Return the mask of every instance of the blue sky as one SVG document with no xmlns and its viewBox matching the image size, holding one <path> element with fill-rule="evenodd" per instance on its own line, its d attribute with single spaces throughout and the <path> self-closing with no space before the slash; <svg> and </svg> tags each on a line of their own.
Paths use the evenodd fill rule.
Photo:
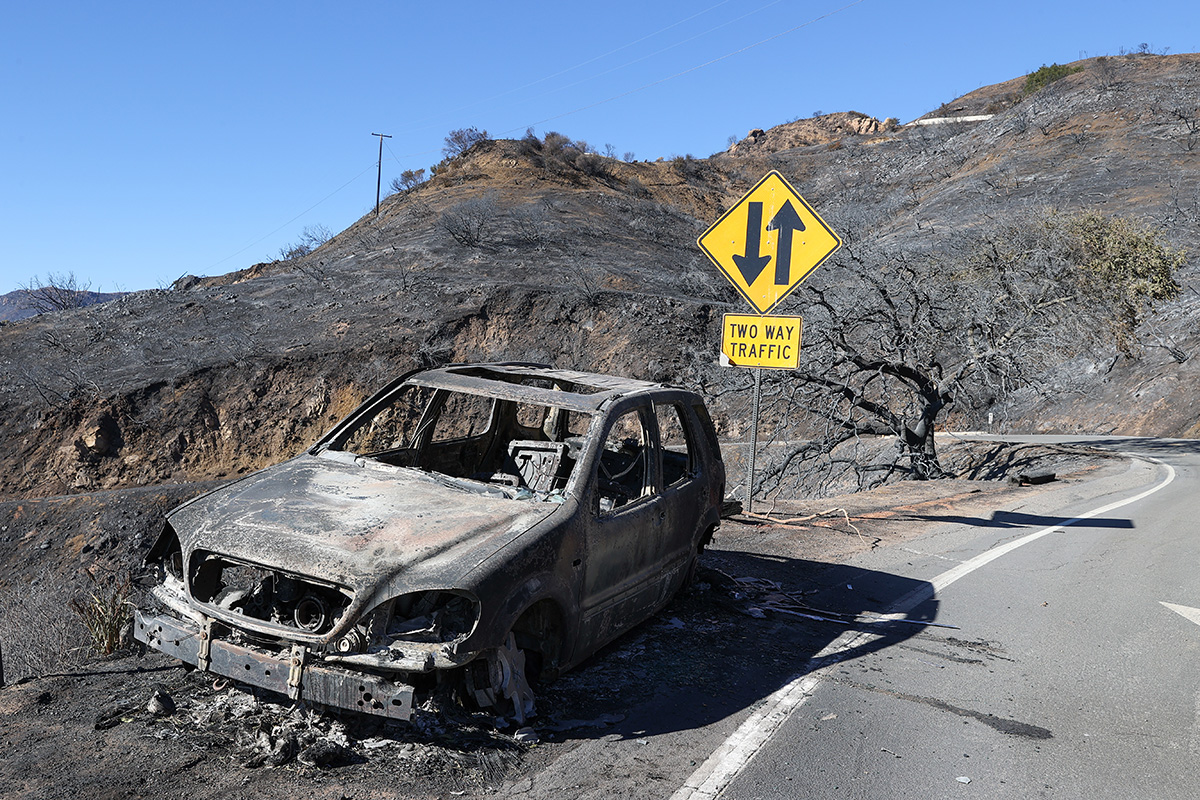
<svg viewBox="0 0 1200 800">
<path fill-rule="evenodd" d="M 980 86 L 1019 76 L 1045 64 L 1135 49 L 1142 43 L 1173 53 L 1200 51 L 1200 11 L 1193 0 L 1132 4 L 1111 2 L 896 2 L 892 0 L 610 0 L 606 3 L 490 2 L 154 2 L 70 2 L 8 3 L 0 27 L 0 294 L 47 273 L 70 273 L 104 291 L 154 288 L 185 274 L 221 274 L 272 258 L 309 224 L 342 230 L 374 205 L 377 141 L 372 132 L 391 134 L 382 158 L 384 186 L 401 171 L 436 164 L 447 131 L 475 125 L 500 138 L 553 130 L 644 159 L 686 154 L 706 156 L 725 148 L 729 137 L 819 112 L 850 110 L 907 121 Z"/>
</svg>

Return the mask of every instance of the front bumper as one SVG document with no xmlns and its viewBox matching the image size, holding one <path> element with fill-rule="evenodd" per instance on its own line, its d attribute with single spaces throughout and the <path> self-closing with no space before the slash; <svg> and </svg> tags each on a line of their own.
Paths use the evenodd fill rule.
<svg viewBox="0 0 1200 800">
<path fill-rule="evenodd" d="M 135 611 L 134 638 L 168 655 L 207 671 L 244 683 L 315 703 L 394 719 L 409 720 L 412 713 L 413 687 L 372 674 L 307 662 L 310 653 L 299 644 L 290 651 L 275 653 L 222 640 L 212 635 L 212 625 L 202 626 L 170 616 L 145 613 L 139 609 Z"/>
</svg>

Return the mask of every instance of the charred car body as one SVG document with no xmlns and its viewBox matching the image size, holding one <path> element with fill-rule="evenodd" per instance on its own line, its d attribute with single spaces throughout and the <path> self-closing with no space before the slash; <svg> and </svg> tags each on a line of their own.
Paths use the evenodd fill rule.
<svg viewBox="0 0 1200 800">
<path fill-rule="evenodd" d="M 469 697 L 523 720 L 533 709 L 528 674 L 550 676 L 569 668 L 662 607 L 689 578 L 700 552 L 718 526 L 725 476 L 713 425 L 698 394 L 664 385 L 527 364 L 458 365 L 411 373 L 382 389 L 303 454 L 234 482 L 172 510 L 146 561 L 157 576 L 147 607 L 136 612 L 135 635 L 142 642 L 204 670 L 316 703 L 401 719 L 411 716 L 414 692 L 460 676 Z"/>
</svg>

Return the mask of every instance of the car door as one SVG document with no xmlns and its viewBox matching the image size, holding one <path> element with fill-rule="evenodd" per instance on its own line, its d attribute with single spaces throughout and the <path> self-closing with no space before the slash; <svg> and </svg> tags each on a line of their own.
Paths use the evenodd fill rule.
<svg viewBox="0 0 1200 800">
<path fill-rule="evenodd" d="M 661 543 L 663 564 L 660 578 L 661 600 L 665 601 L 680 584 L 693 556 L 697 551 L 700 528 L 706 511 L 710 506 L 708 481 L 703 473 L 704 465 L 694 423 L 685 402 L 656 402 L 654 407 L 658 433 L 662 488 L 661 496 L 662 520 Z"/>
<path fill-rule="evenodd" d="M 658 574 L 662 564 L 662 529 L 664 510 L 658 476 L 659 463 L 652 408 L 647 400 L 612 415 L 602 440 L 588 489 L 589 508 L 585 515 L 586 560 L 581 598 L 581 647 L 594 650 L 646 616 L 655 606 L 659 598 Z"/>
</svg>

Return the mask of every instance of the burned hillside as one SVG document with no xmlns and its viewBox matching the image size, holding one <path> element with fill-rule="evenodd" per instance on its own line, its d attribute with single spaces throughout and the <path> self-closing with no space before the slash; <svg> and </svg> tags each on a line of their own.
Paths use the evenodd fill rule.
<svg viewBox="0 0 1200 800">
<path fill-rule="evenodd" d="M 743 311 L 733 292 L 694 246 L 696 236 L 769 169 L 777 169 L 852 243 L 879 243 L 910 254 L 945 252 L 966 232 L 1048 207 L 1128 217 L 1152 227 L 1174 246 L 1194 249 L 1200 208 L 1194 107 L 1200 57 L 1131 55 L 1078 62 L 1080 70 L 1023 97 L 1018 79 L 949 102 L 932 116 L 993 115 L 984 121 L 846 129 L 846 115 L 830 115 L 823 136 L 808 144 L 769 130 L 760 138 L 783 149 L 738 145 L 714 157 L 627 163 L 599 155 L 561 135 L 483 142 L 442 165 L 431 180 L 385 199 L 378 217 L 369 214 L 310 254 L 217 277 L 183 279 L 172 288 L 139 292 L 99 306 L 50 314 L 0 327 L 5 380 L 0 396 L 8 434 L 0 445 L 1 493 L 9 497 L 56 494 L 173 481 L 229 477 L 295 453 L 389 377 L 412 367 L 454 361 L 514 359 L 578 366 L 687 385 L 710 395 L 722 436 L 738 441 L 746 430 L 747 376 L 715 366 L 721 313 Z M 1187 266 L 1177 275 L 1184 293 L 1147 319 L 1130 354 L 1103 347 L 1045 373 L 1027 389 L 956 420 L 971 427 L 985 424 L 989 413 L 1009 428 L 1183 435 L 1195 430 L 1200 414 L 1188 390 L 1196 363 L 1194 268 Z M 799 296 L 778 311 L 801 312 Z"/>
<path fill-rule="evenodd" d="M 807 595 L 857 584 L 863 570 L 840 563 L 851 554 L 906 541 L 948 515 L 984 518 L 1005 495 L 1016 505 L 1043 488 L 1005 485 L 1004 477 L 1039 472 L 1073 480 L 1122 470 L 1124 462 L 1064 448 L 942 442 L 940 468 L 962 480 L 911 482 L 853 494 L 865 472 L 826 470 L 808 485 L 788 465 L 800 440 L 835 429 L 846 419 L 812 417 L 798 374 L 766 374 L 759 496 L 780 519 L 727 519 L 703 563 L 712 569 L 661 613 L 540 693 L 535 747 L 491 716 L 439 698 L 406 723 L 343 720 L 305 705 L 287 706 L 154 654 L 93 657 L 76 603 L 128 607 L 149 584 L 140 567 L 170 508 L 230 480 L 300 453 L 373 392 L 404 371 L 454 362 L 522 360 L 683 385 L 705 397 L 725 451 L 728 492 L 742 497 L 751 377 L 716 363 L 722 316 L 748 308 L 696 247 L 696 238 L 770 169 L 782 173 L 847 242 L 777 313 L 806 315 L 805 347 L 837 335 L 835 322 L 908 284 L 905 309 L 968 303 L 986 288 L 993 319 L 1011 323 L 1003 293 L 981 279 L 981 246 L 1021 251 L 1020 264 L 1077 267 L 1070 235 L 1087 220 L 1159 255 L 1161 299 L 1145 307 L 1146 285 L 1122 275 L 1140 323 L 1127 341 L 1099 314 L 1120 302 L 1078 306 L 1070 285 L 1034 297 L 1071 310 L 1024 326 L 1022 371 L 973 385 L 932 427 L 1197 436 L 1200 416 L 1195 394 L 1200 307 L 1195 262 L 1200 216 L 1199 55 L 1138 55 L 1079 61 L 1058 80 L 1026 94 L 1024 77 L 985 87 L 929 111 L 934 124 L 899 126 L 885 117 L 845 111 L 756 129 L 724 153 L 634 163 L 608 158 L 561 134 L 478 143 L 311 251 L 219 276 L 182 278 L 169 288 L 135 292 L 103 304 L 0 323 L 0 414 L 0 636 L 10 685 L 0 697 L 6 785 L 19 798 L 85 790 L 102 797 L 174 791 L 232 796 L 431 796 L 502 793 L 644 797 L 647 775 L 690 774 L 698 737 L 717 722 L 763 701 L 761 671 L 781 680 L 828 643 L 827 629 L 788 621 Z M 895 436 L 857 435 L 820 465 L 842 460 L 900 479 Z M 947 314 L 908 331 L 932 357 L 961 358 L 970 338 L 954 338 L 959 317 Z M 922 635 L 922 644 L 983 666 L 987 643 Z M 876 614 L 895 598 L 871 597 L 855 610 Z M 560 762 L 561 774 L 533 784 L 541 768 Z M 833 501 L 800 498 L 803 491 L 840 495 Z M 126 622 L 102 632 L 127 642 Z M 577 775 L 588 759 L 603 776 Z"/>
</svg>

